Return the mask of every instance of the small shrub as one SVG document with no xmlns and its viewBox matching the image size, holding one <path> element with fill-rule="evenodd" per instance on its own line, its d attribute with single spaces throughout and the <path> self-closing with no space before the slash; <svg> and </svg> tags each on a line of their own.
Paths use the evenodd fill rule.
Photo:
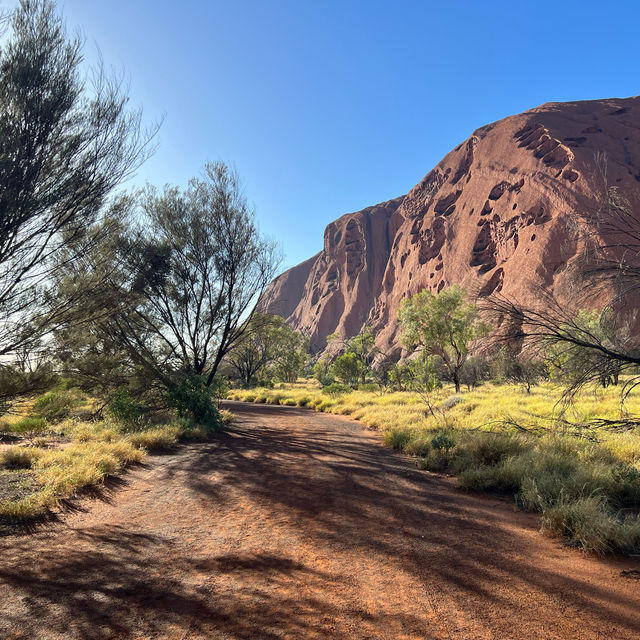
<svg viewBox="0 0 640 640">
<path fill-rule="evenodd" d="M 432 450 L 432 440 L 431 433 L 426 431 L 415 431 L 410 433 L 410 439 L 403 445 L 402 450 L 409 455 L 413 455 L 422 458 L 428 456 Z"/>
<path fill-rule="evenodd" d="M 338 383 L 333 383 L 328 385 L 322 389 L 322 393 L 329 395 L 337 396 L 353 392 L 353 390 L 350 386 Z"/>
<path fill-rule="evenodd" d="M 211 430 L 218 429 L 221 425 L 221 418 L 215 403 L 215 399 L 226 396 L 228 390 L 224 386 L 220 379 L 214 380 L 214 384 L 207 386 L 203 376 L 193 374 L 186 376 L 169 392 L 168 397 L 170 403 L 177 411 L 179 416 L 184 419 L 188 419 Z M 218 395 L 223 392 L 222 396 Z"/>
<path fill-rule="evenodd" d="M 134 447 L 148 451 L 152 451 L 167 450 L 172 448 L 176 445 L 180 431 L 180 427 L 168 425 L 166 426 L 150 428 L 130 434 L 127 439 Z"/>
<path fill-rule="evenodd" d="M 445 410 L 449 410 L 453 408 L 464 401 L 463 397 L 459 395 L 452 395 L 445 399 L 442 403 L 441 407 Z"/>
<path fill-rule="evenodd" d="M 449 451 L 454 447 L 456 443 L 455 439 L 451 433 L 446 431 L 441 431 L 436 433 L 431 440 L 431 446 L 436 450 L 441 451 L 448 455 Z"/>
<path fill-rule="evenodd" d="M 430 450 L 427 455 L 417 458 L 417 465 L 419 469 L 437 472 L 445 470 L 448 465 L 448 461 L 445 456 L 442 455 L 442 451 L 434 450 Z"/>
<path fill-rule="evenodd" d="M 542 516 L 541 526 L 542 530 L 552 535 L 560 537 L 568 537 L 577 545 L 586 550 L 600 555 L 613 550 L 616 530 L 620 527 L 624 528 L 624 521 L 616 519 L 608 510 L 605 498 L 601 495 L 592 495 L 585 497 L 570 500 L 562 498 L 554 505 L 546 509 Z M 636 543 L 640 543 L 640 535 Z"/>
<path fill-rule="evenodd" d="M 52 391 L 38 398 L 32 406 L 31 412 L 34 417 L 40 417 L 51 423 L 57 423 L 69 417 L 73 409 L 77 407 L 80 403 L 78 398 L 71 390 L 62 390 L 60 391 Z"/>
<path fill-rule="evenodd" d="M 393 428 L 386 430 L 383 434 L 383 440 L 386 445 L 392 448 L 400 450 L 404 450 L 407 445 L 411 440 L 411 431 L 407 429 L 398 429 Z"/>
<path fill-rule="evenodd" d="M 120 387 L 109 404 L 109 413 L 118 421 L 129 427 L 135 426 L 145 411 L 144 405 L 131 395 L 125 387 Z"/>
<path fill-rule="evenodd" d="M 48 429 L 47 421 L 43 418 L 39 417 L 25 417 L 11 425 L 11 431 L 15 434 L 21 435 L 31 440 L 32 440 L 37 436 L 44 434 Z"/>
<path fill-rule="evenodd" d="M 224 426 L 227 426 L 231 424 L 236 420 L 236 416 L 231 411 L 224 409 L 219 410 L 221 421 Z"/>
</svg>

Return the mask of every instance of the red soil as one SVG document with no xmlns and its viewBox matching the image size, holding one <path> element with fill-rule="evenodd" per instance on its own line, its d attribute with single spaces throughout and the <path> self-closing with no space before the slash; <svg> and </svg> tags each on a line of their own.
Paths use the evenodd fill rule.
<svg viewBox="0 0 640 640">
<path fill-rule="evenodd" d="M 590 558 L 538 533 L 536 516 L 515 511 L 510 502 L 457 491 L 450 480 L 416 470 L 409 459 L 381 447 L 379 436 L 349 420 L 293 408 L 233 404 L 242 420 L 213 443 L 186 446 L 170 455 L 152 458 L 148 465 L 133 470 L 103 493 L 102 500 L 85 500 L 55 523 L 32 534 L 0 538 L 0 638 L 218 638 L 222 639 L 323 638 L 420 639 L 431 638 L 640 639 L 640 582 L 620 572 L 640 569 L 638 560 Z"/>
</svg>

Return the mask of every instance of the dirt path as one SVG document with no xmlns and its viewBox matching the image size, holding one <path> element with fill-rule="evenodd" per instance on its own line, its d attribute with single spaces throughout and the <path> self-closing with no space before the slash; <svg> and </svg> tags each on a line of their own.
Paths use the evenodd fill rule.
<svg viewBox="0 0 640 640">
<path fill-rule="evenodd" d="M 448 480 L 417 471 L 410 460 L 380 447 L 378 436 L 345 419 L 293 408 L 234 404 L 241 421 L 214 443 L 185 446 L 175 454 L 152 458 L 147 466 L 130 472 L 100 500 L 83 500 L 80 509 L 36 534 L 0 538 L 0 638 L 153 638 L 270 639 L 274 638 L 479 639 L 640 639 L 640 581 L 619 576 L 622 569 L 640 569 L 637 560 L 596 561 L 539 535 L 535 516 L 515 512 L 510 502 L 459 492 Z"/>
</svg>

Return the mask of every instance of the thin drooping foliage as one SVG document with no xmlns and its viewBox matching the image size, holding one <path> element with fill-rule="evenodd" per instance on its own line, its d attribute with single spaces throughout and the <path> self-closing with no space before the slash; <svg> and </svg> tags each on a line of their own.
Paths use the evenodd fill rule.
<svg viewBox="0 0 640 640">
<path fill-rule="evenodd" d="M 150 154 L 154 130 L 142 131 L 140 110 L 130 110 L 122 82 L 98 68 L 88 79 L 81 75 L 82 43 L 78 37 L 69 38 L 52 2 L 48 0 L 22 0 L 10 19 L 10 34 L 0 54 L 0 355 L 15 355 L 20 349 L 33 348 L 43 336 L 60 322 L 77 300 L 63 300 L 54 295 L 50 286 L 52 276 L 62 263 L 72 261 L 93 242 L 87 231 L 98 216 L 112 191 L 135 171 Z M 63 262 L 59 259 L 64 248 L 68 251 Z"/>
</svg>

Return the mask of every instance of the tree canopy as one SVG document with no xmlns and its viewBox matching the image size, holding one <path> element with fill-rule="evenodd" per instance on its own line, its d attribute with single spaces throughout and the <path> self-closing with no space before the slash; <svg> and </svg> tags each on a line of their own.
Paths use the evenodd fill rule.
<svg viewBox="0 0 640 640">
<path fill-rule="evenodd" d="M 399 318 L 402 328 L 402 342 L 405 347 L 412 351 L 420 346 L 426 355 L 439 356 L 451 376 L 456 388 L 456 392 L 460 392 L 460 370 L 468 355 L 470 344 L 475 340 L 486 335 L 489 331 L 489 327 L 479 319 L 477 306 L 468 302 L 466 292 L 456 284 L 449 288 L 445 289 L 436 295 L 425 289 L 404 302 L 399 313 Z"/>
</svg>

